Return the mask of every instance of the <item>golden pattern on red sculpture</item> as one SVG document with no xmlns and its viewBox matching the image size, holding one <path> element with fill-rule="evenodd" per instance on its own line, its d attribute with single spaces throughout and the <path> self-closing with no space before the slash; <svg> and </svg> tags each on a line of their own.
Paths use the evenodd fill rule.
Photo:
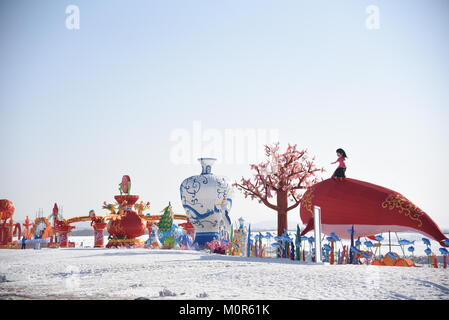
<svg viewBox="0 0 449 320">
<path fill-rule="evenodd" d="M 423 226 L 420 217 L 424 215 L 424 212 L 415 205 L 410 201 L 401 195 L 399 193 L 395 195 L 391 194 L 381 203 L 382 208 L 387 208 L 391 211 L 397 208 L 399 213 L 403 213 L 404 215 L 412 220 L 417 222 L 419 227 Z"/>
<path fill-rule="evenodd" d="M 312 186 L 311 188 L 309 188 L 303 196 L 301 200 L 301 205 L 303 205 L 306 210 L 313 214 L 312 206 L 313 192 L 314 190 Z"/>
</svg>

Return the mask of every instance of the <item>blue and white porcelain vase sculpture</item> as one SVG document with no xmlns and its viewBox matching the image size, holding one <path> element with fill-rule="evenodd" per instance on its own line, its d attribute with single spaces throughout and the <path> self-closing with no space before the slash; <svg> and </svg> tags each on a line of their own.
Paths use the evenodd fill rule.
<svg viewBox="0 0 449 320">
<path fill-rule="evenodd" d="M 195 237 L 195 241 L 201 249 L 207 243 L 215 239 L 219 240 L 225 237 L 226 233 L 230 231 L 231 223 L 229 215 L 232 205 L 232 187 L 226 177 L 214 175 L 211 171 L 211 167 L 216 160 L 215 158 L 199 158 L 202 167 L 202 171 L 200 175 L 193 176 L 188 178 L 183 181 L 180 187 L 180 192 L 182 203 L 188 217 L 195 228 L 196 233 Z"/>
</svg>

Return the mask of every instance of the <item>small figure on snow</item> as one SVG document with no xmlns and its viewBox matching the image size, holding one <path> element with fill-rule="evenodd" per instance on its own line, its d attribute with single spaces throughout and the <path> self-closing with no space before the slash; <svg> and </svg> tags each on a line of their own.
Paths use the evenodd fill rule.
<svg viewBox="0 0 449 320">
<path fill-rule="evenodd" d="M 22 243 L 21 249 L 26 249 L 26 240 L 27 240 L 24 234 L 21 241 L 21 245 Z"/>
<path fill-rule="evenodd" d="M 338 158 L 337 160 L 331 163 L 332 164 L 334 164 L 338 162 L 339 164 L 338 168 L 337 168 L 332 176 L 333 179 L 341 180 L 342 181 L 345 177 L 346 179 L 345 173 L 347 166 L 346 168 L 345 160 L 347 157 L 347 156 L 344 150 L 340 148 L 336 150 L 336 151 Z"/>
</svg>

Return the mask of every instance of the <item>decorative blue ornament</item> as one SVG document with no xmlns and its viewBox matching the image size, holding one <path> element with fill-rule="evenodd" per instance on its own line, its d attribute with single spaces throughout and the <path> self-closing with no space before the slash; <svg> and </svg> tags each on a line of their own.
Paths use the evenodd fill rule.
<svg viewBox="0 0 449 320">
<path fill-rule="evenodd" d="M 232 186 L 225 177 L 212 174 L 211 168 L 216 159 L 214 158 L 199 158 L 202 167 L 202 171 L 200 175 L 193 176 L 186 179 L 181 183 L 180 190 L 181 200 L 185 211 L 196 231 L 195 241 L 201 249 L 208 242 L 212 241 L 214 238 L 218 240 L 225 238 L 231 227 L 231 220 L 229 215 L 232 205 Z"/>
</svg>

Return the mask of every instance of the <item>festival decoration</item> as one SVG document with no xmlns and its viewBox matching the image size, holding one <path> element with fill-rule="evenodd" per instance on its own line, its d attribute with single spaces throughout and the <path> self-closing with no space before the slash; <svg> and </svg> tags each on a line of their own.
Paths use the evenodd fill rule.
<svg viewBox="0 0 449 320">
<path fill-rule="evenodd" d="M 9 248 L 18 245 L 12 239 L 13 235 L 18 234 L 19 240 L 21 236 L 21 227 L 20 223 L 14 223 L 13 219 L 13 215 L 15 211 L 15 207 L 13 202 L 7 199 L 0 199 L 0 248 Z"/>
<path fill-rule="evenodd" d="M 143 201 L 139 201 L 141 202 L 135 204 L 134 207 L 136 211 L 137 209 L 137 214 L 140 216 L 142 216 L 144 211 L 149 210 L 150 208 L 150 202 L 144 203 Z"/>
<path fill-rule="evenodd" d="M 222 238 L 231 226 L 231 221 L 229 215 L 232 205 L 232 188 L 226 177 L 214 175 L 211 171 L 211 167 L 216 160 L 215 158 L 199 158 L 202 167 L 202 171 L 200 175 L 193 176 L 188 178 L 183 181 L 180 187 L 180 194 L 183 207 L 190 221 L 196 229 L 195 242 L 201 247 L 215 238 L 217 239 Z"/>
<path fill-rule="evenodd" d="M 93 227 L 94 231 L 94 247 L 97 248 L 103 248 L 104 246 L 104 232 L 107 227 L 107 223 L 105 222 L 105 218 L 100 216 L 98 218 L 94 210 L 90 210 L 89 212 L 89 216 L 91 220 L 91 224 L 89 224 Z"/>
<path fill-rule="evenodd" d="M 108 223 L 107 228 L 110 235 L 110 239 L 106 247 L 142 247 L 144 242 L 137 238 L 145 233 L 146 224 L 142 218 L 137 212 L 133 210 L 133 207 L 139 199 L 139 195 L 130 195 L 131 181 L 128 175 L 124 175 L 119 189 L 121 194 L 114 197 L 117 202 L 117 205 L 109 205 L 104 202 L 103 208 L 107 209 L 114 215 Z M 113 212 L 116 212 L 116 208 L 118 208 L 118 212 L 114 214 Z"/>
<path fill-rule="evenodd" d="M 149 237 L 145 244 L 146 244 L 146 247 L 154 249 L 161 248 L 162 246 L 159 237 L 159 231 L 158 233 L 159 228 L 158 228 L 157 224 L 150 224 L 148 229 L 149 231 Z M 146 223 L 149 224 L 149 222 Z"/>
<path fill-rule="evenodd" d="M 245 221 L 241 216 L 238 221 L 239 221 L 239 227 L 233 232 L 234 234 L 235 241 L 237 245 L 235 249 L 235 254 L 238 255 L 242 256 L 246 253 L 243 252 L 243 248 L 246 248 L 247 238 L 248 231 L 244 223 Z"/>
<path fill-rule="evenodd" d="M 346 239 L 350 236 L 345 231 L 352 226 L 356 227 L 354 237 L 367 236 L 384 232 L 390 232 L 410 231 L 417 232 L 431 237 L 445 246 L 443 241 L 447 239 L 432 219 L 424 212 L 400 194 L 392 190 L 366 182 L 347 178 L 343 181 L 337 181 L 333 179 L 328 179 L 309 187 L 302 199 L 300 214 L 302 222 L 307 225 L 302 234 L 306 233 L 313 229 L 313 206 L 320 206 L 322 214 L 322 226 L 324 234 L 329 234 L 332 230 L 341 237 Z"/>
<path fill-rule="evenodd" d="M 173 225 L 174 215 L 173 210 L 170 202 L 163 210 L 163 213 L 158 223 L 159 233 L 159 237 L 164 249 L 170 249 L 174 247 L 176 243 L 176 239 L 180 236 L 180 230 L 178 230 L 178 226 Z"/>
<path fill-rule="evenodd" d="M 126 195 L 130 195 L 131 185 L 131 180 L 129 176 L 128 175 L 124 175 L 122 178 L 122 180 L 119 186 L 120 195 L 123 195 L 123 193 Z"/>
<path fill-rule="evenodd" d="M 163 248 L 166 249 L 173 249 L 175 246 L 177 242 L 175 237 L 171 235 L 167 236 L 166 236 L 163 241 Z"/>
<path fill-rule="evenodd" d="M 74 244 L 70 243 L 68 236 L 70 233 L 75 227 L 71 225 L 69 221 L 65 220 L 61 220 L 57 219 L 55 223 L 54 230 L 58 232 L 59 234 L 59 246 L 62 248 L 74 246 Z M 48 221 L 48 227 L 51 228 L 51 225 Z M 35 224 L 36 226 L 36 221 Z"/>
<path fill-rule="evenodd" d="M 247 247 L 247 251 L 246 256 L 249 257 L 251 256 L 251 247 L 252 243 L 251 234 L 251 224 L 249 224 L 248 229 Z"/>
<path fill-rule="evenodd" d="M 297 224 L 297 227 L 295 237 L 296 252 L 295 255 L 296 260 L 301 260 L 301 236 L 299 224 Z"/>
<path fill-rule="evenodd" d="M 22 224 L 25 228 L 24 233 L 24 237 L 27 239 L 31 239 L 30 228 L 33 224 L 30 221 L 28 216 L 26 216 L 25 222 Z"/>
<path fill-rule="evenodd" d="M 47 219 L 40 214 L 32 224 L 27 215 L 24 225 L 24 237 L 30 241 L 25 243 L 45 244 L 49 247 L 74 247 L 75 243 L 69 241 L 69 234 L 76 227 L 70 224 L 89 220 L 94 230 L 94 247 L 100 248 L 104 246 L 104 231 L 107 227 L 110 235 L 107 247 L 138 247 L 143 246 L 143 241 L 136 239 L 144 233 L 146 226 L 154 225 L 154 230 L 157 230 L 157 224 L 163 216 L 157 215 L 144 215 L 144 211 L 149 209 L 150 203 L 145 202 L 136 203 L 139 196 L 124 194 L 114 197 L 118 203 L 110 204 L 103 202 L 103 208 L 110 212 L 104 216 L 97 216 L 94 210 L 90 210 L 89 215 L 77 216 L 64 219 L 59 211 L 58 204 L 54 204 L 52 213 Z M 9 222 L 0 223 L 0 240 L 7 239 L 7 243 L 3 245 L 0 242 L 0 248 L 18 247 L 16 241 L 12 241 L 12 236 L 17 234 L 20 241 L 21 225 L 12 221 L 12 213 L 13 204 L 8 200 L 0 202 L 2 216 L 11 217 Z M 191 248 L 189 241 L 194 233 L 193 226 L 184 214 L 176 214 L 172 214 L 172 219 L 186 220 L 182 225 L 185 232 L 173 224 L 169 235 L 173 236 L 176 245 L 172 246 L 173 238 L 167 242 L 167 247 L 176 247 L 179 240 L 185 233 L 189 233 L 190 237 L 184 238 L 184 248 Z M 126 176 L 120 185 L 125 185 L 122 189 L 129 193 L 131 182 L 129 176 Z M 50 238 L 58 233 L 60 237 L 53 242 Z M 160 243 L 158 239 L 155 243 L 160 247 Z M 49 219 L 53 219 L 53 227 Z M 6 230 L 6 237 L 2 231 Z M 133 206 L 138 212 L 132 210 Z"/>
<path fill-rule="evenodd" d="M 180 248 L 184 250 L 188 249 L 192 249 L 194 246 L 193 242 L 193 238 L 188 233 L 184 233 L 179 237 L 178 242 L 180 246 Z"/>
<path fill-rule="evenodd" d="M 254 172 L 254 176 L 249 179 L 242 178 L 240 183 L 235 183 L 234 186 L 244 194 L 245 198 L 248 197 L 255 199 L 269 208 L 277 212 L 277 230 L 278 236 L 282 235 L 284 229 L 288 229 L 287 213 L 300 205 L 303 191 L 307 188 L 318 182 L 318 178 L 317 174 L 325 170 L 317 168 L 314 162 L 315 158 L 310 158 L 306 150 L 298 150 L 296 145 L 292 146 L 288 145 L 287 150 L 283 153 L 279 152 L 279 143 L 272 145 L 265 145 L 267 159 L 258 165 L 254 164 L 250 166 Z M 269 201 L 275 196 L 275 203 Z"/>
<path fill-rule="evenodd" d="M 163 214 L 160 220 L 159 219 L 158 227 L 160 231 L 161 232 L 165 232 L 170 231 L 173 225 L 173 210 L 170 202 L 169 205 L 163 209 Z"/>
<path fill-rule="evenodd" d="M 15 207 L 13 202 L 11 200 L 5 199 L 0 199 L 0 220 L 6 220 L 12 218 L 13 215 L 15 211 Z"/>
<path fill-rule="evenodd" d="M 190 221 L 186 221 L 188 222 L 178 224 L 178 226 L 183 228 L 186 234 L 189 235 L 190 238 L 194 239 L 195 237 L 195 228 L 191 222 Z"/>
<path fill-rule="evenodd" d="M 57 220 L 63 220 L 62 215 L 59 214 L 59 208 L 56 202 L 54 205 L 52 212 L 48 218 L 49 219 L 53 219 L 53 228 L 54 230 L 53 235 L 51 241 L 52 245 L 58 243 L 58 238 L 57 233 L 58 233 L 55 229 Z"/>
<path fill-rule="evenodd" d="M 206 243 L 205 245 L 205 249 L 207 249 L 212 253 L 220 254 L 224 255 L 229 248 L 230 244 L 229 245 L 229 241 L 225 240 L 218 241 L 217 239 L 213 239 L 212 241 Z"/>
<path fill-rule="evenodd" d="M 447 256 L 449 255 L 449 251 L 445 248 L 439 248 L 440 253 L 443 255 L 443 268 L 446 269 L 447 267 Z"/>
<path fill-rule="evenodd" d="M 432 256 L 432 264 L 434 268 L 438 268 L 438 262 L 437 257 L 434 253 Z"/>
</svg>

